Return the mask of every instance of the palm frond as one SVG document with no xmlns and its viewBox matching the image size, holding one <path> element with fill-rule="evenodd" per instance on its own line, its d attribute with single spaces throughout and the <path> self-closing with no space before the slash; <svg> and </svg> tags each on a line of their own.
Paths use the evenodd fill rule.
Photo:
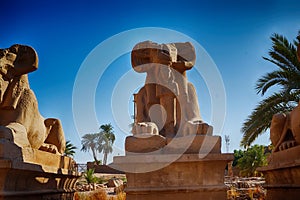
<svg viewBox="0 0 300 200">
<path fill-rule="evenodd" d="M 82 145 L 81 151 L 85 151 L 83 152 L 89 151 L 89 149 L 94 148 L 96 145 L 97 147 L 97 138 L 99 137 L 99 133 L 94 133 L 92 134 L 86 134 L 83 136 L 82 137 L 81 143 Z"/>
<path fill-rule="evenodd" d="M 274 34 L 271 38 L 271 39 L 273 43 L 272 48 L 269 52 L 270 57 L 274 59 L 276 61 L 282 64 L 284 64 L 280 66 L 285 66 L 283 70 L 291 69 L 295 69 L 300 70 L 300 65 L 297 59 L 296 52 L 296 47 L 293 43 L 289 43 L 289 41 L 283 36 L 276 34 Z"/>
<path fill-rule="evenodd" d="M 103 164 L 106 164 L 107 159 L 107 155 L 113 151 L 113 144 L 115 140 L 115 136 L 113 132 L 113 126 L 110 124 L 105 124 L 100 126 L 100 131 L 101 129 L 100 135 L 98 139 L 99 147 L 98 145 L 98 150 L 99 152 L 103 152 L 104 155 Z"/>
<path fill-rule="evenodd" d="M 257 93 L 261 93 L 263 96 L 267 90 L 271 87 L 275 85 L 286 85 L 289 83 L 288 80 L 289 75 L 288 72 L 284 71 L 277 70 L 270 73 L 268 73 L 258 80 L 256 86 Z"/>
<path fill-rule="evenodd" d="M 280 112 L 287 112 L 293 109 L 299 100 L 300 92 L 300 63 L 297 58 L 297 52 L 296 48 L 299 43 L 300 38 L 299 36 L 298 41 L 289 42 L 286 37 L 276 34 L 271 35 L 272 47 L 269 51 L 270 58 L 263 57 L 263 59 L 268 61 L 276 65 L 278 69 L 263 76 L 258 80 L 255 88 L 258 94 L 264 95 L 272 86 L 278 86 L 281 88 L 272 95 L 261 101 L 245 121 L 241 130 L 243 133 L 243 137 L 241 142 L 241 146 L 249 146 L 258 136 L 266 131 L 270 126 L 273 115 Z"/>
<path fill-rule="evenodd" d="M 78 148 L 72 144 L 70 140 L 69 140 L 67 141 L 66 142 L 66 146 L 65 150 L 64 155 L 69 156 L 74 156 L 75 152 L 75 150 Z"/>
<path fill-rule="evenodd" d="M 241 146 L 246 147 L 250 145 L 258 136 L 267 130 L 270 126 L 273 115 L 277 113 L 290 111 L 294 108 L 295 104 L 299 98 L 299 91 L 294 91 L 296 92 L 288 94 L 282 93 L 275 93 L 269 97 L 261 101 L 251 114 L 245 121 L 241 130 L 243 133 L 243 137 L 241 142 Z"/>
</svg>

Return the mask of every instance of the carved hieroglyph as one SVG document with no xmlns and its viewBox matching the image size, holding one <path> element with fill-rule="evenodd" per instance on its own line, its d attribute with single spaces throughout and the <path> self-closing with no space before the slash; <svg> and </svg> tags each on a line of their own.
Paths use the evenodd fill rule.
<svg viewBox="0 0 300 200">
<path fill-rule="evenodd" d="M 63 154 L 65 147 L 65 140 L 63 130 L 60 121 L 52 118 L 44 119 L 39 112 L 36 98 L 32 90 L 30 89 L 27 74 L 38 69 L 38 56 L 34 49 L 28 46 L 22 45 L 14 45 L 7 49 L 0 49 L 0 138 L 4 138 L 12 141 L 20 147 L 30 147 L 54 153 Z"/>
<path fill-rule="evenodd" d="M 194 48 L 192 44 L 188 42 L 184 43 L 158 44 L 150 41 L 146 41 L 137 44 L 133 49 L 131 56 L 132 66 L 135 71 L 141 73 L 147 73 L 145 84 L 134 97 L 136 107 L 135 120 L 135 126 L 140 126 L 142 122 L 153 122 L 158 126 L 159 134 L 163 136 L 173 137 L 177 134 L 182 136 L 192 134 L 206 134 L 212 132 L 212 127 L 202 121 L 200 114 L 196 91 L 193 85 L 187 80 L 186 71 L 191 69 L 194 65 L 196 57 Z M 134 130 L 138 129 L 134 127 Z"/>
</svg>

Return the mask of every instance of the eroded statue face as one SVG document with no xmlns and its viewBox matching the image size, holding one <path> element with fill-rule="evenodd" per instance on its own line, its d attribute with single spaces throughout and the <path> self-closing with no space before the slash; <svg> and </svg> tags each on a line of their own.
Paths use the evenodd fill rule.
<svg viewBox="0 0 300 200">
<path fill-rule="evenodd" d="M 0 103 L 2 102 L 4 94 L 10 82 L 14 76 L 15 71 L 14 66 L 14 61 L 16 60 L 17 54 L 16 56 L 17 51 L 17 47 L 15 45 L 7 49 L 0 49 Z"/>
</svg>

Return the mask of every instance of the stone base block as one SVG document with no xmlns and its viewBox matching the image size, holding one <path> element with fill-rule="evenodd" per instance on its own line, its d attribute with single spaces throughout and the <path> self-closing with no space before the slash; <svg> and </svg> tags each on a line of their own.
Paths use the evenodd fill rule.
<svg viewBox="0 0 300 200">
<path fill-rule="evenodd" d="M 126 155 L 129 155 L 131 153 L 142 153 L 163 154 L 200 154 L 217 153 L 221 153 L 221 136 L 196 135 L 192 135 L 172 138 L 166 138 L 160 135 L 155 135 L 145 138 L 141 138 L 133 136 L 129 136 L 126 138 L 125 145 Z"/>
<path fill-rule="evenodd" d="M 0 139 L 0 200 L 11 200 L 28 199 L 39 200 L 49 199 L 54 200 L 69 200 L 73 199 L 74 190 L 75 184 L 79 176 L 78 172 L 73 167 L 75 163 L 71 158 L 29 148 L 21 148 L 14 144 L 4 139 Z"/>
<path fill-rule="evenodd" d="M 161 191 L 162 190 L 156 191 L 150 191 L 146 192 L 144 191 L 140 193 L 132 192 L 131 194 L 127 189 L 126 194 L 126 200 L 224 200 L 227 198 L 226 195 L 226 188 L 222 187 L 218 189 L 217 188 L 211 189 L 207 188 L 187 189 L 184 190 L 180 189 L 176 190 L 176 189 Z"/>
<path fill-rule="evenodd" d="M 300 188 L 295 188 L 291 187 L 287 188 L 283 187 L 267 187 L 267 196 L 266 200 L 299 200 L 300 194 Z"/>
<path fill-rule="evenodd" d="M 233 159 L 233 154 L 185 154 L 181 155 L 173 154 L 165 155 L 129 155 L 121 157 L 114 157 L 114 167 L 118 168 L 126 172 L 127 181 L 126 194 L 126 199 L 129 200 L 151 200 L 167 200 L 198 199 L 204 199 L 208 200 L 217 199 L 219 200 L 226 199 L 226 188 L 224 184 L 224 174 L 227 163 Z"/>
<path fill-rule="evenodd" d="M 164 148 L 164 152 L 170 154 L 175 153 L 180 154 L 178 153 L 193 154 L 198 154 L 221 153 L 221 137 L 219 136 L 198 135 L 197 135 L 192 135 L 188 136 L 171 138 L 167 138 L 167 145 L 165 149 Z"/>
<path fill-rule="evenodd" d="M 267 190 L 267 200 L 298 200 L 300 196 L 300 159 L 299 161 L 300 146 L 295 146 L 297 147 L 290 148 L 286 150 L 273 153 L 271 155 L 269 158 L 269 162 L 268 166 L 259 168 L 259 171 L 263 172 L 266 182 L 265 186 L 264 186 Z"/>
<path fill-rule="evenodd" d="M 145 138 L 141 138 L 133 136 L 128 136 L 125 141 L 125 148 L 126 154 L 134 153 L 145 153 L 154 152 L 159 150 L 163 148 L 166 144 L 166 140 L 163 136 L 159 135 L 152 135 L 152 136 Z"/>
</svg>

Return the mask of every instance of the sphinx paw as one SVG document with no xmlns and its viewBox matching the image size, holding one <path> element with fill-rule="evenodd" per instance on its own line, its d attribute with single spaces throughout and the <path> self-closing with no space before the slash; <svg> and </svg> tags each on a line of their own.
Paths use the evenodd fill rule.
<svg viewBox="0 0 300 200">
<path fill-rule="evenodd" d="M 57 147 L 55 145 L 51 144 L 43 143 L 45 144 L 41 144 L 43 145 L 39 148 L 39 150 L 49 152 L 50 153 L 59 154 Z"/>
</svg>

